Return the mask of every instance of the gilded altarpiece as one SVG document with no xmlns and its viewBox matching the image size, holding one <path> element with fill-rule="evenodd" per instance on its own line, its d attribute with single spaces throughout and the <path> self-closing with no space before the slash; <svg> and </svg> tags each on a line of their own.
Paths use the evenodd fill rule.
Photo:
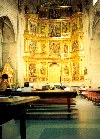
<svg viewBox="0 0 100 139">
<path fill-rule="evenodd" d="M 42 38 L 48 37 L 48 25 L 47 27 L 48 23 L 49 22 L 41 22 L 43 23 L 39 24 L 39 37 L 44 37 Z"/>
<path fill-rule="evenodd" d="M 4 74 L 7 74 L 8 76 L 8 82 L 11 88 L 14 83 L 14 74 L 13 69 L 8 62 L 4 65 L 4 66 L 2 70 L 0 72 L 0 78 L 2 78 L 3 73 Z M 0 80 L 1 82 L 1 79 Z"/>
<path fill-rule="evenodd" d="M 64 81 L 68 82 L 71 81 L 70 76 L 70 70 L 71 66 L 70 68 L 70 62 L 65 62 L 67 63 L 63 63 L 62 68 L 62 75 L 61 73 L 62 77 L 61 75 L 61 80 Z"/>
<path fill-rule="evenodd" d="M 29 52 L 35 54 L 36 54 L 38 49 L 37 46 L 37 41 L 35 41 L 29 40 L 29 46 L 28 44 L 29 48 Z"/>
<path fill-rule="evenodd" d="M 61 50 L 60 47 L 61 42 L 59 41 L 49 41 L 49 58 L 59 58 Z"/>
<path fill-rule="evenodd" d="M 49 37 L 61 37 L 61 22 L 50 22 L 49 25 Z"/>
<path fill-rule="evenodd" d="M 82 39 L 83 41 L 82 19 L 82 15 L 81 13 L 77 13 L 68 19 L 55 20 L 51 19 L 42 19 L 34 18 L 37 16 L 35 15 L 26 14 L 26 24 L 24 36 L 25 43 L 24 44 L 24 59 L 26 68 L 26 72 L 24 74 L 24 81 L 37 82 L 53 82 L 57 81 L 61 83 L 64 82 L 79 81 L 84 80 L 84 51 L 83 44 Z M 56 80 L 52 77 L 50 80 L 50 76 L 51 71 L 56 72 L 52 74 L 59 80 Z"/>
<path fill-rule="evenodd" d="M 47 41 L 41 41 L 40 44 L 40 53 L 44 55 L 46 54 L 46 56 L 48 52 L 47 45 Z"/>
</svg>

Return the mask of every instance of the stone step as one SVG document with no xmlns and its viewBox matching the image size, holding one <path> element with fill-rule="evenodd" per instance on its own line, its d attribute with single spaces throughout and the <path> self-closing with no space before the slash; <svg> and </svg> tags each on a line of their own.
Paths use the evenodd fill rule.
<svg viewBox="0 0 100 139">
<path fill-rule="evenodd" d="M 63 112 L 64 110 L 64 112 L 68 110 L 67 108 L 62 108 L 58 109 L 60 108 L 56 109 L 49 109 L 39 108 L 37 109 L 28 109 L 27 112 L 57 112 L 55 111 L 61 112 L 59 111 Z M 72 108 L 69 110 L 73 111 L 74 110 L 78 110 L 76 108 Z"/>
<path fill-rule="evenodd" d="M 68 111 L 60 112 L 42 112 L 38 111 L 40 112 L 28 112 L 25 114 L 30 115 L 65 115 L 70 114 L 71 115 L 76 114 L 75 110 L 74 112 L 66 112 Z"/>
<path fill-rule="evenodd" d="M 27 112 L 26 115 L 26 119 L 44 119 L 42 120 L 49 119 L 60 119 L 58 120 L 63 119 L 69 119 L 67 120 L 72 119 L 77 119 L 78 116 L 76 115 L 79 113 L 75 112 L 70 112 L 64 111 L 66 112 Z"/>
</svg>

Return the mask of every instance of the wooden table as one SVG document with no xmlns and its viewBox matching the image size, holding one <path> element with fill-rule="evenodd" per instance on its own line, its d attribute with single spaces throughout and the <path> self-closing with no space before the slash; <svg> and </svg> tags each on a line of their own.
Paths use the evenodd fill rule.
<svg viewBox="0 0 100 139">
<path fill-rule="evenodd" d="M 41 101 L 41 99 L 45 99 L 49 98 L 47 99 L 53 98 L 58 99 L 56 98 L 65 97 L 66 99 L 66 103 L 68 107 L 67 106 L 67 111 L 71 111 L 70 107 L 71 103 L 71 99 L 74 98 L 76 98 L 77 94 L 77 91 L 72 91 L 58 90 L 50 90 L 40 91 L 42 90 L 38 91 L 26 92 L 11 92 L 11 95 L 14 96 L 18 95 L 19 96 L 39 96 Z"/>
<path fill-rule="evenodd" d="M 40 98 L 37 96 L 26 97 L 14 96 L 6 97 L 8 96 L 0 96 L 0 139 L 2 139 L 2 124 L 3 124 L 13 119 L 14 119 L 18 118 L 20 121 L 20 129 L 21 139 L 26 139 L 26 130 L 25 119 L 25 115 L 27 107 L 27 105 L 29 102 L 36 101 Z"/>
</svg>

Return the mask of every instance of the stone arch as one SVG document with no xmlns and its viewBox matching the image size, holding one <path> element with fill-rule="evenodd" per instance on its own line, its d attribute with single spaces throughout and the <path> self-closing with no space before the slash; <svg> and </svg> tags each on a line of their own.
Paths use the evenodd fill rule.
<svg viewBox="0 0 100 139">
<path fill-rule="evenodd" d="M 94 35 L 98 35 L 98 33 L 100 37 L 100 13 L 97 12 L 94 17 L 92 29 L 92 31 Z"/>
<path fill-rule="evenodd" d="M 4 42 L 8 43 L 7 42 L 7 41 L 14 42 L 15 40 L 15 36 L 14 29 L 12 23 L 8 17 L 9 16 L 4 16 L 0 17 L 0 24 L 1 22 L 0 26 L 1 24 L 0 28 L 2 29 L 3 41 Z"/>
<path fill-rule="evenodd" d="M 7 61 L 8 58 L 10 58 L 10 64 L 14 66 L 12 67 L 15 67 L 15 61 L 16 53 L 15 53 L 17 49 L 16 43 L 15 40 L 15 34 L 14 27 L 9 17 L 7 16 L 1 16 L 0 19 L 0 38 L 1 36 L 0 41 L 1 41 L 0 44 L 0 67 L 3 68 L 3 67 Z"/>
<path fill-rule="evenodd" d="M 12 16 L 11 18 L 11 15 L 4 13 L 0 14 L 3 16 L 0 16 L 0 18 L 5 17 L 6 17 L 10 20 L 9 21 L 11 24 L 13 28 L 15 36 L 15 40 L 16 42 L 17 30 L 17 24 L 14 24 L 18 22 L 17 21 L 15 17 L 15 20 Z M 15 22 L 15 21 L 16 21 L 16 22 Z"/>
</svg>

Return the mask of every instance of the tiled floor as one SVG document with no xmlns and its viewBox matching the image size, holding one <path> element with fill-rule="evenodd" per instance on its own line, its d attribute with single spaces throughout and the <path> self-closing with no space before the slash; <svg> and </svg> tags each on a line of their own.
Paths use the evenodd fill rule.
<svg viewBox="0 0 100 139">
<path fill-rule="evenodd" d="M 79 95 L 76 99 L 76 104 L 77 112 L 76 110 L 77 116 L 72 119 L 68 119 L 70 120 L 63 118 L 65 119 L 39 119 L 31 120 L 31 119 L 26 121 L 27 131 L 27 139 L 100 139 L 100 107 L 98 106 L 94 106 L 92 102 L 82 98 Z M 12 123 L 10 122 L 4 125 L 3 129 L 4 127 L 3 139 L 20 139 L 19 130 L 18 125 L 19 127 L 19 122 L 17 121 L 12 121 Z M 5 134 L 6 131 L 6 136 Z M 7 135 L 8 132 L 8 137 Z"/>
</svg>

